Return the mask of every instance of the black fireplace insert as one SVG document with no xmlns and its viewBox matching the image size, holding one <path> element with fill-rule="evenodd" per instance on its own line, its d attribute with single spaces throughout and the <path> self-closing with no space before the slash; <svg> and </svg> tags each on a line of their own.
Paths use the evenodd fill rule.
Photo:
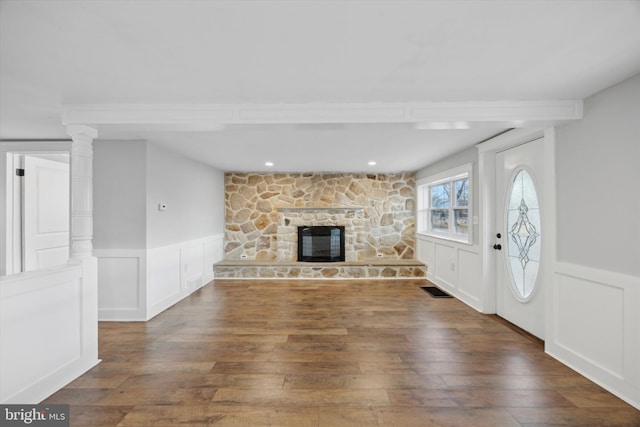
<svg viewBox="0 0 640 427">
<path fill-rule="evenodd" d="M 298 261 L 309 262 L 336 262 L 345 261 L 345 226 L 298 226 Z"/>
</svg>

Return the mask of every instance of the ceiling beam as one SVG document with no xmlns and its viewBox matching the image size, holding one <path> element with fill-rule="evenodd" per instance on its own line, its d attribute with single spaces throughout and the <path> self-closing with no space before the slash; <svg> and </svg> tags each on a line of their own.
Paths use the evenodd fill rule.
<svg viewBox="0 0 640 427">
<path fill-rule="evenodd" d="M 583 112 L 583 100 L 548 100 L 544 101 L 489 101 L 467 102 L 399 103 L 275 104 L 97 104 L 65 105 L 62 115 L 62 123 L 66 125 L 82 124 L 87 125 L 138 125 L 251 124 L 385 123 L 414 123 L 423 129 L 453 129 L 495 124 L 512 127 L 525 127 L 537 124 L 581 119 Z"/>
</svg>

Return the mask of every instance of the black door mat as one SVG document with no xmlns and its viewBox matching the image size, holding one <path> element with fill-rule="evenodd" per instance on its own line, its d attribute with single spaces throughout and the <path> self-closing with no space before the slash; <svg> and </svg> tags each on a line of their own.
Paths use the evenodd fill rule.
<svg viewBox="0 0 640 427">
<path fill-rule="evenodd" d="M 421 289 L 431 295 L 432 297 L 437 298 L 452 298 L 452 296 L 438 288 L 436 287 L 431 286 L 427 287 L 421 287 Z"/>
</svg>

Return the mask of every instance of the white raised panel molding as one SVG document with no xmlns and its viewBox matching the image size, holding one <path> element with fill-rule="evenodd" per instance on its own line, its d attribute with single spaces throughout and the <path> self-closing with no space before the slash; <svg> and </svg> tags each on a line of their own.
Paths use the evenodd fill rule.
<svg viewBox="0 0 640 427">
<path fill-rule="evenodd" d="M 98 259 L 98 313 L 100 321 L 146 321 L 146 250 L 140 249 L 136 250 L 128 249 L 95 249 L 94 253 Z"/>
<path fill-rule="evenodd" d="M 457 249 L 457 262 L 458 268 L 457 287 L 461 300 L 477 310 L 480 310 L 481 306 L 480 304 L 482 292 L 482 284 L 479 279 L 481 276 L 481 264 L 479 254 L 477 250 L 468 250 L 462 246 Z"/>
<path fill-rule="evenodd" d="M 199 242 L 180 248 L 180 261 L 181 269 L 180 278 L 181 290 L 194 290 L 200 287 L 203 283 L 204 246 L 204 242 Z"/>
<path fill-rule="evenodd" d="M 145 321 L 150 319 L 213 280 L 213 264 L 221 260 L 223 252 L 223 234 L 202 238 L 147 250 L 113 249 L 103 249 L 94 251 L 99 259 L 100 271 L 99 295 L 100 321 Z"/>
<path fill-rule="evenodd" d="M 443 285 L 448 288 L 455 288 L 457 283 L 457 266 L 455 249 L 453 246 L 436 242 L 435 245 L 435 251 L 434 276 L 435 282 Z"/>
<path fill-rule="evenodd" d="M 111 104 L 97 105 L 93 104 L 67 105 L 62 114 L 62 122 L 67 125 L 82 124 L 98 124 L 102 125 L 117 124 L 172 125 L 184 126 L 185 130 L 192 129 L 205 129 L 213 124 L 258 124 L 281 123 L 301 124 L 308 123 L 415 123 L 441 125 L 449 123 L 459 125 L 463 121 L 466 128 L 476 125 L 498 124 L 502 127 L 523 127 L 538 123 L 581 119 L 583 112 L 582 100 L 515 101 L 449 102 L 419 103 L 328 103 L 306 104 Z"/>
<path fill-rule="evenodd" d="M 180 273 L 181 269 L 180 258 L 180 245 L 172 245 L 163 247 L 152 249 L 147 252 L 147 303 L 147 319 L 149 319 L 181 300 L 187 294 L 181 291 L 181 286 Z"/>
<path fill-rule="evenodd" d="M 427 279 L 476 310 L 481 311 L 482 283 L 480 279 L 482 275 L 481 260 L 478 247 L 466 244 L 430 236 L 418 234 L 416 244 L 416 257 L 427 265 Z"/>
<path fill-rule="evenodd" d="M 84 285 L 82 265 L 65 265 L 4 277 L 0 281 L 0 379 L 0 403 L 38 403 L 97 364 L 97 323 L 94 313 L 86 308 L 87 290 Z"/>
<path fill-rule="evenodd" d="M 188 241 L 147 250 L 147 296 L 148 300 L 146 318 L 148 320 L 186 297 L 213 279 L 213 264 L 222 259 L 223 233 L 205 238 Z"/>
<path fill-rule="evenodd" d="M 145 321 L 150 319 L 213 280 L 213 265 L 223 259 L 223 234 L 201 238 L 151 249 L 99 249 L 95 251 L 100 269 L 99 278 L 99 315 L 101 321 Z"/>
<path fill-rule="evenodd" d="M 640 334 L 640 313 L 637 309 L 640 305 L 640 278 L 568 263 L 559 262 L 556 266 L 550 304 L 552 316 L 551 329 L 545 344 L 546 352 L 633 405 L 640 410 Z"/>
<path fill-rule="evenodd" d="M 434 279 L 434 268 L 433 268 L 435 257 L 435 246 L 432 240 L 429 239 L 420 235 L 418 235 L 416 239 L 416 258 L 427 265 L 427 279 L 433 281 Z"/>
<path fill-rule="evenodd" d="M 204 252 L 203 281 L 203 285 L 213 280 L 215 276 L 214 271 L 214 264 L 224 259 L 224 234 L 220 234 L 207 239 L 204 243 Z"/>
</svg>

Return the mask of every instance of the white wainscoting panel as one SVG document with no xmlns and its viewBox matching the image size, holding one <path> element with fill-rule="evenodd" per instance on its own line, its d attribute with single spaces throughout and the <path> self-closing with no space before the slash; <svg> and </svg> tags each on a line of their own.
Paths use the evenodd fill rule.
<svg viewBox="0 0 640 427">
<path fill-rule="evenodd" d="M 0 286 L 0 403 L 37 403 L 85 372 L 97 363 L 97 332 L 90 327 L 96 322 L 89 314 L 93 299 L 90 282 L 83 288 L 83 265 L 77 264 L 60 266 L 3 277 Z"/>
<path fill-rule="evenodd" d="M 204 244 L 204 242 L 199 242 L 186 246 L 180 248 L 181 281 L 181 291 L 189 290 L 192 291 L 198 289 L 203 283 Z"/>
<path fill-rule="evenodd" d="M 614 393 L 640 409 L 640 278 L 605 271 L 567 263 L 557 263 L 550 303 L 550 324 L 545 349 L 551 355 Z"/>
<path fill-rule="evenodd" d="M 445 244 L 435 243 L 435 249 L 434 278 L 437 283 L 445 285 L 451 288 L 455 288 L 457 284 L 457 268 L 456 251 L 454 247 Z"/>
<path fill-rule="evenodd" d="M 479 310 L 481 309 L 482 281 L 482 269 L 480 257 L 478 253 L 459 247 L 457 250 L 457 264 L 458 278 L 457 287 L 460 293 L 460 298 L 469 305 Z"/>
<path fill-rule="evenodd" d="M 189 295 L 213 279 L 213 264 L 222 259 L 223 234 L 152 249 L 147 251 L 147 278 L 146 282 L 148 302 L 147 306 L 146 321 Z"/>
<path fill-rule="evenodd" d="M 223 234 L 205 238 L 193 240 L 147 250 L 143 249 L 98 249 L 94 251 L 98 258 L 99 320 L 104 321 L 146 321 L 163 311 L 214 279 L 213 264 L 223 259 Z"/>
<path fill-rule="evenodd" d="M 104 250 L 93 250 L 98 259 L 98 293 L 99 321 L 138 321 L 146 319 L 146 250 L 116 249 Z"/>
<path fill-rule="evenodd" d="M 435 245 L 433 241 L 420 237 L 416 238 L 416 258 L 427 265 L 427 279 L 434 282 L 435 260 Z"/>
<path fill-rule="evenodd" d="M 219 234 L 204 241 L 204 248 L 203 285 L 214 279 L 214 264 L 224 259 L 224 234 Z"/>
<path fill-rule="evenodd" d="M 147 313 L 147 320 L 174 304 L 181 299 L 181 285 L 180 274 L 181 270 L 180 257 L 180 245 L 172 245 L 153 249 L 148 251 L 147 256 L 147 296 L 148 300 Z"/>
<path fill-rule="evenodd" d="M 416 244 L 416 257 L 427 265 L 427 279 L 475 309 L 480 311 L 482 306 L 482 269 L 480 255 L 477 246 L 469 245 L 418 234 Z"/>
<path fill-rule="evenodd" d="M 601 283 L 561 274 L 557 278 L 555 299 L 557 304 L 555 338 L 556 344 L 570 350 L 576 354 L 606 370 L 611 374 L 621 378 L 623 374 L 624 318 L 624 289 Z"/>
</svg>

